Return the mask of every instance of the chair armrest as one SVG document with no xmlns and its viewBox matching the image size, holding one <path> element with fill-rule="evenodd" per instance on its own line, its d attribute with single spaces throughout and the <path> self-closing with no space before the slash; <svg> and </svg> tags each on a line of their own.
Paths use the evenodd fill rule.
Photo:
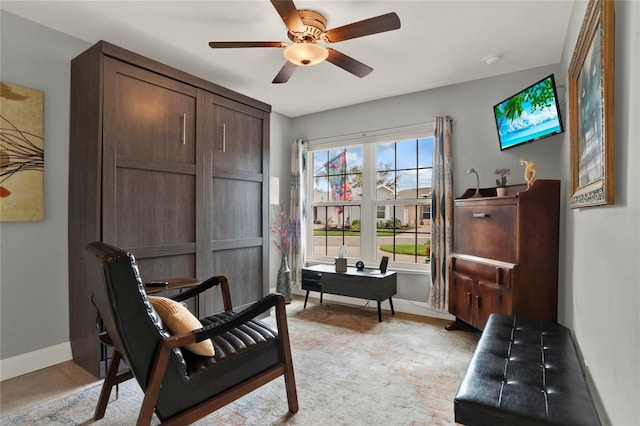
<svg viewBox="0 0 640 426">
<path fill-rule="evenodd" d="M 197 343 L 202 341 L 224 333 L 243 324 L 274 307 L 280 304 L 285 305 L 284 296 L 277 294 L 270 294 L 268 295 L 239 312 L 235 315 L 226 319 L 194 331 Z"/>
<path fill-rule="evenodd" d="M 189 289 L 180 293 L 170 296 L 169 298 L 177 302 L 181 302 L 185 300 L 189 299 L 215 286 L 220 284 L 218 276 L 214 276 L 202 282 L 196 286 Z"/>
<path fill-rule="evenodd" d="M 215 337 L 241 325 L 267 311 L 272 307 L 276 307 L 276 313 L 277 325 L 279 336 L 288 336 L 286 317 L 286 303 L 284 297 L 280 294 L 273 293 L 268 295 L 231 317 L 208 326 L 185 333 L 166 337 L 158 343 L 160 348 L 177 348 L 181 347 Z"/>
</svg>

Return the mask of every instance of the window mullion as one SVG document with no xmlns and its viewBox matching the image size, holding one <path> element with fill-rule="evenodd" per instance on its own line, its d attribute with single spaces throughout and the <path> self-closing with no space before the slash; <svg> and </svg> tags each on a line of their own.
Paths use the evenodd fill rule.
<svg viewBox="0 0 640 426">
<path fill-rule="evenodd" d="M 376 199 L 375 176 L 375 144 L 365 144 L 363 147 L 363 195 L 361 213 L 362 217 L 361 238 L 361 257 L 364 259 L 375 259 L 375 234 L 376 212 L 376 207 L 373 201 Z"/>
</svg>

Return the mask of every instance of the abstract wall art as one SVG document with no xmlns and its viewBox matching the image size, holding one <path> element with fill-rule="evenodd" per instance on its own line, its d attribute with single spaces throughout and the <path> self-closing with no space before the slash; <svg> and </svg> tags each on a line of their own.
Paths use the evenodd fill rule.
<svg viewBox="0 0 640 426">
<path fill-rule="evenodd" d="M 44 92 L 4 82 L 0 82 L 1 87 L 0 98 L 0 221 L 5 222 L 28 221 L 42 221 L 44 217 Z"/>
</svg>

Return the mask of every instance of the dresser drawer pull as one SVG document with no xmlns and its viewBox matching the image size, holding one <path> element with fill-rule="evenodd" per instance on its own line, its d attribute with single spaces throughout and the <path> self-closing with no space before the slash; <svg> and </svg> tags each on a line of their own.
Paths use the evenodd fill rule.
<svg viewBox="0 0 640 426">
<path fill-rule="evenodd" d="M 486 213 L 473 213 L 473 218 L 483 218 L 488 217 L 490 216 Z"/>
</svg>

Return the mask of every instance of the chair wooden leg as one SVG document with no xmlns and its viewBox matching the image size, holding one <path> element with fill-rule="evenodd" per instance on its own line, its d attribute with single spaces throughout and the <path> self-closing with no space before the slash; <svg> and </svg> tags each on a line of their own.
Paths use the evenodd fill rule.
<svg viewBox="0 0 640 426">
<path fill-rule="evenodd" d="M 298 403 L 297 392 L 293 370 L 292 365 L 287 366 L 287 371 L 284 375 L 286 392 L 289 410 L 292 414 L 298 412 L 299 408 Z"/>
<path fill-rule="evenodd" d="M 132 373 L 129 371 L 118 374 L 118 372 L 122 358 L 120 354 L 117 350 L 114 350 L 110 361 L 108 371 L 104 381 L 94 415 L 94 420 L 98 420 L 103 418 L 107 407 L 113 386 L 117 386 L 118 384 L 128 380 L 133 377 Z"/>
<path fill-rule="evenodd" d="M 104 380 L 97 406 L 96 407 L 94 415 L 94 420 L 98 420 L 103 418 L 107 407 L 112 388 L 117 383 L 116 379 L 121 357 L 118 351 L 114 350 L 109 364 L 109 368 Z"/>
<path fill-rule="evenodd" d="M 276 306 L 276 318 L 279 338 L 284 359 L 284 362 L 286 370 L 284 376 L 289 410 L 291 413 L 295 413 L 299 410 L 295 378 L 292 359 L 290 347 L 290 343 L 284 298 L 280 295 L 281 299 Z"/>
</svg>

